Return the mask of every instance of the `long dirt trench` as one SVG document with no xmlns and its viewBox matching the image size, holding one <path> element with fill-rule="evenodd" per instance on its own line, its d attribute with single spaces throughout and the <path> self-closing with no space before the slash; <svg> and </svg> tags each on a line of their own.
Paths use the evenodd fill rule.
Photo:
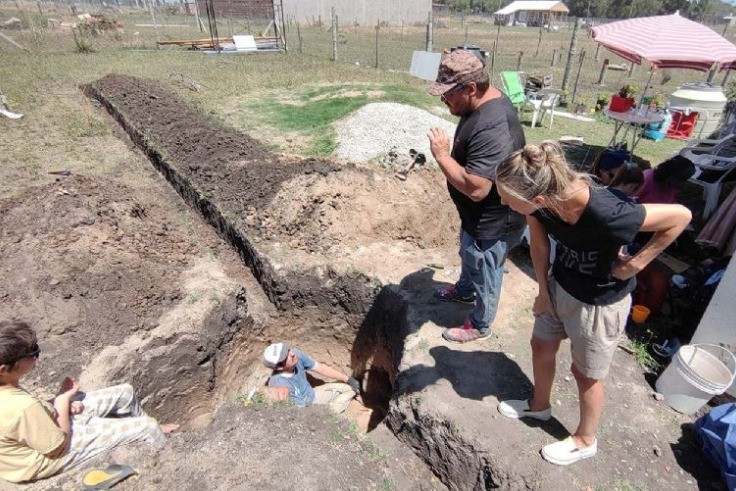
<svg viewBox="0 0 736 491">
<path fill-rule="evenodd" d="M 351 165 L 316 159 L 298 160 L 273 154 L 246 136 L 218 126 L 154 83 L 113 74 L 85 88 L 86 95 L 99 101 L 180 195 L 235 249 L 254 277 L 274 310 L 266 324 L 260 320 L 259 306 L 247 304 L 243 291 L 236 291 L 199 321 L 216 329 L 202 331 L 213 348 L 202 351 L 195 340 L 189 348 L 202 353 L 196 367 L 213 365 L 205 392 L 221 396 L 195 400 L 180 395 L 196 394 L 192 387 L 200 382 L 190 377 L 186 356 L 173 360 L 155 356 L 138 368 L 139 372 L 173 373 L 175 384 L 165 377 L 149 377 L 143 393 L 156 394 L 156 415 L 187 421 L 192 428 L 204 428 L 211 420 L 216 400 L 247 392 L 263 383 L 267 373 L 260 363 L 260 354 L 266 343 L 288 338 L 314 357 L 353 373 L 364 382 L 363 408 L 353 404 L 349 410 L 369 432 L 386 418 L 407 330 L 406 305 L 398 285 L 386 285 L 357 269 L 356 261 L 333 261 L 334 256 L 349 257 L 349 250 L 361 242 L 360 231 L 347 224 L 348 233 L 340 229 L 334 238 L 325 232 L 325 213 L 317 209 L 326 198 L 322 187 L 334 186 L 329 181 L 333 175 L 347 185 L 374 179 L 370 171 Z M 384 239 L 402 241 L 408 237 L 431 245 L 435 237 L 413 237 L 412 222 L 437 218 L 437 210 L 428 209 L 418 216 L 394 216 L 380 225 Z M 284 206 L 274 194 L 279 186 L 302 185 L 305 178 L 316 177 L 295 200 L 297 209 L 273 213 L 273 206 Z M 330 190 L 329 194 L 349 206 L 350 193 Z M 424 176 L 442 197 L 445 191 L 433 177 Z M 445 208 L 447 228 L 451 225 L 452 208 Z M 98 363 L 109 363 L 111 357 L 98 357 Z M 348 211 L 346 219 L 361 219 Z M 372 198 L 379 202 L 384 198 L 380 194 Z M 341 205 L 334 202 L 329 205 L 338 210 Z M 381 260 L 369 254 L 368 260 Z"/>
<path fill-rule="evenodd" d="M 214 122 L 156 83 L 112 74 L 86 87 L 87 95 L 99 101 L 173 187 L 236 250 L 255 278 L 259 295 L 247 295 L 236 288 L 201 317 L 198 328 L 178 338 L 186 346 L 174 360 L 161 356 L 163 346 L 146 346 L 141 352 L 141 379 L 156 416 L 182 415 L 192 426 L 205 427 L 222 399 L 250 390 L 266 378 L 258 358 L 267 342 L 289 338 L 318 359 L 363 378 L 367 410 L 362 413 L 367 428 L 388 429 L 428 465 L 434 475 L 449 489 L 616 489 L 631 483 L 644 489 L 693 489 L 689 474 L 677 470 L 682 455 L 706 468 L 690 441 L 681 437 L 680 423 L 686 423 L 651 398 L 651 390 L 632 358 L 617 352 L 608 384 L 611 399 L 617 401 L 607 419 L 605 454 L 562 471 L 543 462 L 534 450 L 565 435 L 576 423 L 577 401 L 573 387 L 563 375 L 570 362 L 569 354 L 561 353 L 554 418 L 549 424 L 525 425 L 500 419 L 494 410 L 496 401 L 530 392 L 528 341 L 531 315 L 529 309 L 536 288 L 526 258 L 511 260 L 499 311 L 496 336 L 474 346 L 451 347 L 438 340 L 439 328 L 460 324 L 468 311 L 431 300 L 432 290 L 455 280 L 457 219 L 440 173 L 422 170 L 403 183 L 384 170 L 323 159 L 301 159 L 275 154 L 248 136 Z M 224 420 L 200 449 L 227 455 L 218 445 L 232 446 L 230 427 L 257 413 L 224 411 Z M 256 417 L 287 426 L 302 416 L 290 415 L 286 420 L 277 412 Z M 422 489 L 432 481 L 418 470 L 414 480 L 400 489 Z M 216 489 L 268 489 L 269 478 L 257 485 L 238 483 Z M 187 313 L 172 314 L 169 326 L 187 326 Z M 318 469 L 311 476 L 314 489 L 322 489 L 326 476 Z M 162 377 L 143 377 L 149 366 Z M 259 427 L 250 427 L 249 437 L 255 441 Z M 114 352 L 99 359 L 114 364 Z M 227 461 L 236 466 L 248 465 L 242 459 Z M 369 486 L 390 489 L 396 485 L 385 483 Z"/>
</svg>

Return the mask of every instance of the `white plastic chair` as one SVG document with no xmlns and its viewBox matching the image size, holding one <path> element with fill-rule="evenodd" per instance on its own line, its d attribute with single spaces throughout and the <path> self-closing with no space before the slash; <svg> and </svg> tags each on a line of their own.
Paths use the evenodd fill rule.
<svg viewBox="0 0 736 491">
<path fill-rule="evenodd" d="M 721 190 L 722 183 L 726 177 L 730 175 L 732 171 L 736 169 L 736 136 L 731 136 L 716 140 L 703 140 L 695 141 L 696 145 L 683 148 L 680 152 L 680 155 L 692 161 L 696 168 L 696 172 L 690 181 L 703 187 L 703 192 L 705 203 L 703 214 L 704 219 L 708 218 L 717 208 Z"/>
<path fill-rule="evenodd" d="M 559 101 L 562 91 L 558 89 L 544 88 L 535 93 L 528 96 L 528 103 L 533 106 L 533 111 L 531 127 L 535 127 L 538 118 L 541 116 L 540 121 L 541 126 L 547 113 L 550 113 L 550 128 L 551 130 L 554 118 L 554 110 Z"/>
</svg>

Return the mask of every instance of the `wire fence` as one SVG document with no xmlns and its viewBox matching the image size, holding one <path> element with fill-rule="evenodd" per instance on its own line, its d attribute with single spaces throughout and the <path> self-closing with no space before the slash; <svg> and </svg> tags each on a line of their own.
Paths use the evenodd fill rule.
<svg viewBox="0 0 736 491">
<path fill-rule="evenodd" d="M 373 27 L 344 22 L 335 24 L 328 19 L 318 23 L 306 23 L 286 22 L 284 32 L 290 50 L 336 62 L 409 73 L 413 52 L 431 50 L 436 52 L 448 48 L 472 44 L 490 52 L 487 65 L 494 84 L 501 85 L 499 73 L 503 71 L 516 71 L 537 77 L 552 76 L 553 86 L 565 89 L 572 97 L 572 103 L 577 97 L 591 108 L 598 93 L 610 93 L 627 84 L 638 85 L 643 88 L 649 77 L 648 67 L 633 65 L 595 43 L 590 35 L 590 26 L 614 21 L 610 19 L 582 19 L 568 18 L 549 25 L 536 27 L 496 25 L 492 16 L 444 16 L 433 20 L 431 32 L 427 24 L 393 25 L 379 21 Z M 688 81 L 704 81 L 708 75 L 688 70 L 666 70 L 653 80 L 659 85 L 651 89 L 667 92 L 677 84 Z M 719 29 L 727 38 L 734 39 L 728 26 L 710 26 Z M 572 42 L 576 20 L 579 25 L 575 47 Z M 716 82 L 726 81 L 722 73 Z M 562 88 L 566 66 L 568 74 Z"/>
<path fill-rule="evenodd" d="M 648 67 L 632 65 L 597 45 L 589 35 L 589 26 L 606 23 L 613 20 L 563 18 L 538 27 L 497 25 L 492 15 L 438 15 L 430 21 L 415 23 L 400 23 L 378 20 L 372 25 L 320 16 L 300 23 L 294 18 L 281 18 L 278 11 L 249 11 L 235 8 L 241 0 L 199 0 L 200 9 L 209 1 L 214 1 L 215 26 L 219 38 L 248 33 L 257 36 L 278 36 L 290 54 L 299 54 L 367 68 L 409 73 L 414 51 L 435 51 L 471 43 L 490 52 L 487 67 L 496 86 L 501 86 L 500 72 L 507 70 L 541 78 L 551 75 L 553 87 L 568 90 L 573 103 L 578 99 L 591 107 L 599 93 L 612 93 L 625 84 L 646 85 L 648 77 Z M 57 18 L 72 24 L 80 14 L 103 15 L 125 24 L 125 34 L 115 34 L 124 48 L 155 49 L 161 41 L 188 40 L 213 36 L 205 12 L 195 10 L 193 3 L 157 4 L 151 0 L 116 0 L 116 6 L 99 1 L 68 3 L 13 0 L 27 24 L 45 27 Z M 685 70 L 663 71 L 655 77 L 654 91 L 670 92 L 679 83 L 706 80 L 706 74 Z M 722 23 L 711 27 L 733 41 L 736 29 Z M 576 46 L 571 42 L 576 21 L 579 26 Z M 723 82 L 722 74 L 714 81 Z"/>
</svg>

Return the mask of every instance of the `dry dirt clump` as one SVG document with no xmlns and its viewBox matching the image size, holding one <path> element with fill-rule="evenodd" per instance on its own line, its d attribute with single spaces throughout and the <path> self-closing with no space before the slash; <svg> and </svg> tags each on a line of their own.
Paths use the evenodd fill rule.
<svg viewBox="0 0 736 491">
<path fill-rule="evenodd" d="M 189 256 L 198 248 L 182 223 L 174 222 L 165 205 L 145 195 L 95 177 L 71 176 L 45 187 L 37 188 L 24 195 L 0 203 L 0 251 L 4 259 L 0 264 L 0 275 L 7 280 L 0 283 L 0 316 L 25 318 L 38 327 L 42 334 L 62 337 L 80 351 L 93 352 L 105 346 L 120 344 L 130 331 L 153 329 L 159 316 L 182 298 L 183 293 L 176 284 L 176 278 L 187 266 Z"/>
<path fill-rule="evenodd" d="M 217 357 L 219 346 L 231 339 L 235 330 L 244 324 L 245 302 L 238 286 L 225 271 L 225 263 L 215 257 L 233 255 L 200 221 L 192 221 L 181 201 L 168 189 L 161 197 L 111 180 L 90 176 L 69 176 L 0 203 L 0 277 L 0 319 L 18 318 L 29 322 L 37 329 L 43 354 L 39 367 L 25 383 L 32 388 L 54 391 L 63 375 L 82 376 L 87 391 L 124 380 L 133 383 L 151 400 L 154 415 L 165 414 L 182 420 L 210 412 L 213 398 L 214 363 L 200 363 L 203 359 Z M 197 386 L 195 398 L 176 399 Z M 170 378 L 177 370 L 182 380 Z"/>
</svg>

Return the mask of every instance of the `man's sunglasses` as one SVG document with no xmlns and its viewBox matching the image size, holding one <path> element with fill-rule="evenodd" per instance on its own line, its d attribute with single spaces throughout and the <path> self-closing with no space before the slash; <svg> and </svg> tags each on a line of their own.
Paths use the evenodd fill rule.
<svg viewBox="0 0 736 491">
<path fill-rule="evenodd" d="M 443 101 L 447 102 L 447 98 L 464 90 L 466 86 L 463 84 L 457 84 L 457 85 L 453 87 L 440 96 L 442 101 Z"/>
<path fill-rule="evenodd" d="M 9 362 L 5 363 L 7 365 L 13 365 L 19 361 L 25 358 L 30 357 L 39 358 L 41 350 L 38 344 L 33 344 L 30 348 L 26 353 Z"/>
</svg>

